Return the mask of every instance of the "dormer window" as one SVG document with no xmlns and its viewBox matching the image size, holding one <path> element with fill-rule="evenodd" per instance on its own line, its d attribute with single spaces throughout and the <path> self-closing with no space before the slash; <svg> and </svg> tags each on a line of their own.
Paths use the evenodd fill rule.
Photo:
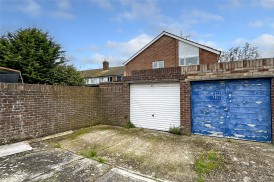
<svg viewBox="0 0 274 182">
<path fill-rule="evenodd" d="M 194 65 L 198 65 L 199 63 L 199 48 L 186 43 L 180 41 L 179 44 L 179 66 L 185 66 Z"/>
<path fill-rule="evenodd" d="M 156 61 L 152 63 L 152 68 L 155 69 L 160 68 L 164 68 L 164 61 Z"/>
</svg>

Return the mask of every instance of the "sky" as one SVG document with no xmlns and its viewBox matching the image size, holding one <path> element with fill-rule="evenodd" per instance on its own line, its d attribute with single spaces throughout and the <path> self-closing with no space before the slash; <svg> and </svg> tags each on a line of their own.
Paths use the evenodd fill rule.
<svg viewBox="0 0 274 182">
<path fill-rule="evenodd" d="M 261 57 L 274 57 L 274 0 L 0 0 L 0 34 L 4 35 L 8 32 L 14 32 L 20 28 L 37 27 L 48 33 L 58 43 L 62 46 L 62 50 L 66 51 L 66 56 L 70 64 L 81 70 L 101 68 L 104 60 L 110 61 L 110 66 L 120 66 L 135 53 L 163 31 L 166 31 L 181 36 L 188 36 L 188 39 L 221 50 L 227 50 L 232 47 L 241 46 L 248 42 L 253 46 L 257 47 Z"/>
</svg>

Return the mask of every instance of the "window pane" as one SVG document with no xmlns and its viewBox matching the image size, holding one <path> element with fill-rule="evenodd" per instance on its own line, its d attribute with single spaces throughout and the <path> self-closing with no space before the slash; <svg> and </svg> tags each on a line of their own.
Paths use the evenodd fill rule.
<svg viewBox="0 0 274 182">
<path fill-rule="evenodd" d="M 164 68 L 164 61 L 160 61 L 158 62 L 159 64 L 158 68 Z"/>
<path fill-rule="evenodd" d="M 198 63 L 198 57 L 189 57 L 184 59 L 186 59 L 186 65 L 197 65 Z"/>
<path fill-rule="evenodd" d="M 153 62 L 152 65 L 153 69 L 157 68 L 157 62 Z"/>
<path fill-rule="evenodd" d="M 184 58 L 180 58 L 179 61 L 179 65 L 181 66 L 185 66 L 184 62 Z"/>
</svg>

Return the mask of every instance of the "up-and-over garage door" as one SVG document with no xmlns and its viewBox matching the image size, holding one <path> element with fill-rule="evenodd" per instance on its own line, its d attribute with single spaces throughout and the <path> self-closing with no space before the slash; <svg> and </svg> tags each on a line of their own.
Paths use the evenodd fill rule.
<svg viewBox="0 0 274 182">
<path fill-rule="evenodd" d="M 170 127 L 176 127 L 180 126 L 180 88 L 179 83 L 153 83 L 149 84 L 130 84 L 130 121 L 137 127 L 159 130 L 168 131 Z"/>
<path fill-rule="evenodd" d="M 270 97 L 270 80 L 266 79 L 249 79 L 247 80 L 235 80 L 217 81 L 193 82 L 191 85 L 192 125 L 192 132 L 195 134 L 200 134 L 213 136 L 228 137 L 265 142 L 271 142 L 271 120 Z"/>
</svg>

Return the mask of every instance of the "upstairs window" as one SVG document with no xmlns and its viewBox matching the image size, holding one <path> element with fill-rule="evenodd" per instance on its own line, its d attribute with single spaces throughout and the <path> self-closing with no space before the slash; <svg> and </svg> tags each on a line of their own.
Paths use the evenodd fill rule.
<svg viewBox="0 0 274 182">
<path fill-rule="evenodd" d="M 179 66 L 185 66 L 194 65 L 198 65 L 199 63 L 199 48 L 183 42 L 179 42 Z"/>
<path fill-rule="evenodd" d="M 157 61 L 152 63 L 152 68 L 155 69 L 160 68 L 164 68 L 164 61 Z"/>
</svg>

